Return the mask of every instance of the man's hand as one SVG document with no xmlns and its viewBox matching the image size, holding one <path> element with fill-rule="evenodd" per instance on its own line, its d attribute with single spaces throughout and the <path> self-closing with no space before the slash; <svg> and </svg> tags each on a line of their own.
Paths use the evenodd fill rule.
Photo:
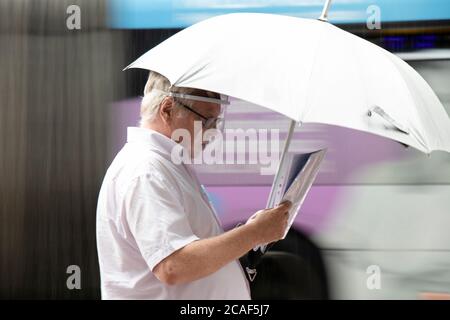
<svg viewBox="0 0 450 320">
<path fill-rule="evenodd" d="M 288 223 L 289 211 L 292 205 L 290 201 L 285 201 L 276 207 L 268 209 L 261 210 L 255 213 L 246 223 L 248 225 L 252 225 L 254 228 L 255 236 L 258 244 L 268 243 L 280 240 L 283 236 Z"/>
</svg>

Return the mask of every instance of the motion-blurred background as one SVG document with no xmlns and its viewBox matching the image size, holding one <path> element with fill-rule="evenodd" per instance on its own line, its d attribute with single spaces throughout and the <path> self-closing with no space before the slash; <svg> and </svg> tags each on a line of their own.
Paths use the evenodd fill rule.
<svg viewBox="0 0 450 320">
<path fill-rule="evenodd" d="M 107 167 L 125 141 L 127 126 L 137 125 L 140 99 L 148 73 L 142 70 L 121 71 L 140 55 L 185 27 L 211 16 L 232 12 L 265 12 L 312 18 L 320 16 L 323 0 L 159 0 L 155 1 L 83 0 L 1 0 L 0 5 L 0 298 L 75 299 L 96 299 L 100 297 L 95 235 L 95 213 L 98 190 Z M 300 153 L 327 146 L 329 150 L 325 163 L 295 223 L 295 229 L 317 245 L 323 258 L 331 298 L 370 299 L 417 299 L 427 293 L 450 294 L 450 184 L 450 155 L 438 152 L 427 156 L 392 141 L 342 128 L 305 124 L 295 132 L 292 151 Z M 331 22 L 400 56 L 419 72 L 433 88 L 450 115 L 450 3 L 445 0 L 334 0 L 329 15 Z M 224 225 L 231 227 L 265 206 L 273 176 L 260 176 L 258 165 L 222 165 L 197 168 Z M 244 105 L 237 110 L 228 110 L 226 126 L 230 128 L 278 128 L 282 139 L 288 127 L 288 119 L 257 106 Z M 68 290 L 66 268 L 75 264 L 81 268 L 81 289 Z M 372 265 L 381 271 L 381 288 L 370 288 L 366 282 L 371 275 Z M 79 7 L 81 29 L 68 28 L 76 12 L 71 5 Z"/>
</svg>

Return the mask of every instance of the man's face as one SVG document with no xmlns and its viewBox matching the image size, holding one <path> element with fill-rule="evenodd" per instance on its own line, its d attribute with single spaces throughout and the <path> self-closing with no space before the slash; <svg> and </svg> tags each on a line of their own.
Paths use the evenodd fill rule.
<svg viewBox="0 0 450 320">
<path fill-rule="evenodd" d="M 206 128 L 202 125 L 206 122 L 205 118 L 215 118 L 219 117 L 221 109 L 219 104 L 212 103 L 208 102 L 194 101 L 189 107 L 192 111 L 178 103 L 175 103 L 180 110 L 176 110 L 179 114 L 173 118 L 173 130 L 182 128 L 187 130 L 190 134 L 191 137 L 190 142 L 190 146 L 185 146 L 190 148 L 191 157 L 195 157 L 195 151 L 200 151 L 204 149 L 208 141 L 203 142 L 203 133 L 210 128 Z M 193 147 L 196 143 L 199 147 L 201 144 L 201 150 L 197 150 Z M 195 126 L 195 121 L 198 124 Z M 203 119 L 200 115 L 204 117 Z"/>
</svg>

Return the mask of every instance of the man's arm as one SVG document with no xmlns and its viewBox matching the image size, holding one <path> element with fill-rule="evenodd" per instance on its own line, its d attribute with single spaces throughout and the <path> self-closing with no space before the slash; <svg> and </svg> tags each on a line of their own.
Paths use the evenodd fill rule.
<svg viewBox="0 0 450 320">
<path fill-rule="evenodd" d="M 263 243 L 267 243 L 279 240 L 284 234 L 285 229 L 287 225 L 288 214 L 291 204 L 288 201 L 275 208 L 271 209 L 262 210 L 258 212 L 244 225 L 214 237 L 195 241 L 176 251 L 164 259 L 154 267 L 153 272 L 158 279 L 163 282 L 170 285 L 190 282 L 207 276 L 215 272 L 232 261 L 240 258 L 255 246 Z"/>
</svg>

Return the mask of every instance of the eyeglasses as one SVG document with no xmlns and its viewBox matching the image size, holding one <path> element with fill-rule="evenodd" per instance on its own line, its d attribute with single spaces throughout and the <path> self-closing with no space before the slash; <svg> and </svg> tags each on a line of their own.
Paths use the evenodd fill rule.
<svg viewBox="0 0 450 320">
<path fill-rule="evenodd" d="M 216 128 L 221 129 L 222 125 L 223 119 L 219 117 L 216 117 L 208 118 L 196 111 L 190 107 L 174 99 L 176 102 L 191 112 L 202 118 L 202 124 L 205 129 Z"/>
</svg>

